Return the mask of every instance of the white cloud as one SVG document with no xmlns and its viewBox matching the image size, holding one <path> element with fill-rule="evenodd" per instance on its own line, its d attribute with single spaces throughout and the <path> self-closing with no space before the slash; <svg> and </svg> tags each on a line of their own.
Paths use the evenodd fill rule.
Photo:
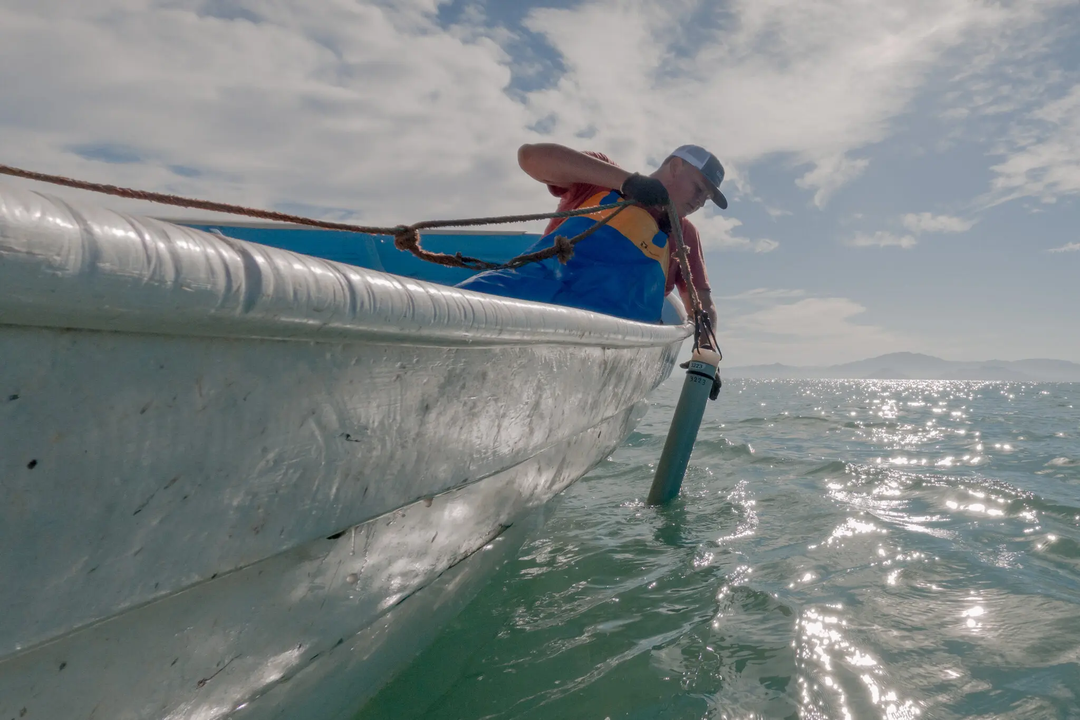
<svg viewBox="0 0 1080 720">
<path fill-rule="evenodd" d="M 952 51 L 975 37 L 993 36 L 1037 21 L 1041 12 L 1024 4 L 926 0 L 891 4 L 885 12 L 879 4 L 850 0 L 808 3 L 797 0 L 736 0 L 724 5 L 686 0 L 628 3 L 617 0 L 593 0 L 570 9 L 545 9 L 532 12 L 528 27 L 547 36 L 563 57 L 569 70 L 554 89 L 530 97 L 530 107 L 537 115 L 554 117 L 553 137 L 567 141 L 588 128 L 603 128 L 608 148 L 637 167 L 658 159 L 674 145 L 691 140 L 704 144 L 738 167 L 779 152 L 790 154 L 796 164 L 812 164 L 800 181 L 820 207 L 840 187 L 859 176 L 869 161 L 851 154 L 890 135 L 892 119 L 903 112 L 926 76 Z"/>
<path fill-rule="evenodd" d="M 701 216 L 692 216 L 691 219 L 698 230 L 703 250 L 742 250 L 760 253 L 770 252 L 778 247 L 779 243 L 770 239 L 764 238 L 754 240 L 736 235 L 733 230 L 743 224 L 739 220 L 725 215 L 716 214 Z"/>
<path fill-rule="evenodd" d="M 840 156 L 819 161 L 814 168 L 795 181 L 797 185 L 802 188 L 815 190 L 814 202 L 817 207 L 823 208 L 832 194 L 862 173 L 869 164 L 869 160 L 863 159 L 857 159 L 853 160 L 844 156 Z"/>
<path fill-rule="evenodd" d="M 1080 84 L 1075 84 L 1065 94 L 1046 103 L 1031 113 L 1013 129 L 1009 147 L 1004 152 L 1006 159 L 990 169 L 996 174 L 991 186 L 990 204 L 995 204 L 1022 197 L 1032 197 L 1049 204 L 1065 196 L 1080 194 Z"/>
<path fill-rule="evenodd" d="M 1073 0 L 1042 0 L 1038 3 L 1017 4 L 1007 11 L 1017 16 L 997 32 L 980 34 L 971 38 L 967 55 L 949 82 L 949 89 L 942 97 L 948 107 L 940 114 L 944 119 L 965 120 L 1005 116 L 1042 103 L 1049 94 L 1049 90 L 1062 79 L 1061 67 L 1054 56 L 1058 50 L 1075 42 L 1075 24 L 1069 16 L 1055 13 L 1059 8 L 1068 13 Z M 964 130 L 970 141 L 972 126 L 969 122 Z"/>
<path fill-rule="evenodd" d="M 792 303 L 774 305 L 768 308 L 743 316 L 742 323 L 744 327 L 751 327 L 756 331 L 770 334 L 809 337 L 833 338 L 851 333 L 850 318 L 866 311 L 863 306 L 847 298 L 806 298 Z"/>
<path fill-rule="evenodd" d="M 793 365 L 811 365 L 837 363 L 910 348 L 911 340 L 878 326 L 858 323 L 854 319 L 867 311 L 864 306 L 848 298 L 834 297 L 810 297 L 791 302 L 780 302 L 744 315 L 735 314 L 733 319 L 723 325 L 721 339 L 730 363 L 739 365 L 778 361 Z M 766 293 L 751 292 L 751 301 Z"/>
<path fill-rule="evenodd" d="M 905 214 L 902 219 L 903 226 L 914 234 L 929 233 L 960 233 L 965 232 L 975 225 L 976 221 L 944 215 L 934 215 L 928 212 L 916 214 Z"/>
<path fill-rule="evenodd" d="M 0 86 L 4 87 L 2 152 L 6 163 L 104 181 L 263 206 L 291 203 L 355 210 L 365 220 L 382 223 L 543 208 L 553 203 L 543 187 L 524 176 L 514 163 L 517 145 L 537 137 L 525 129 L 531 118 L 523 104 L 505 94 L 511 77 L 502 48 L 481 33 L 445 33 L 434 25 L 432 1 L 381 6 L 336 0 L 312 4 L 176 1 L 166 4 L 144 0 L 109 3 L 99 1 L 59 9 L 42 2 L 0 7 Z M 113 156 L 131 155 L 141 162 L 101 162 L 102 151 Z"/>
<path fill-rule="evenodd" d="M 1080 252 L 1080 241 L 1075 243 L 1069 243 L 1063 246 L 1056 248 L 1050 249 L 1046 252 L 1058 253 L 1067 252 Z"/>
<path fill-rule="evenodd" d="M 537 122 L 550 128 L 549 139 L 605 151 L 627 168 L 646 171 L 678 143 L 698 141 L 721 155 L 737 188 L 741 169 L 778 153 L 805 170 L 798 182 L 820 206 L 868 167 L 862 150 L 887 137 L 926 77 L 947 55 L 971 40 L 1035 22 L 1041 12 L 1027 3 L 1003 4 L 968 0 L 917 0 L 888 7 L 856 0 L 808 3 L 797 0 L 734 0 L 724 5 L 698 0 L 585 0 L 569 9 L 534 9 L 525 26 L 549 39 L 567 71 L 549 87 L 529 92 L 510 90 L 514 28 L 492 27 L 482 12 L 465 13 L 457 27 L 441 28 L 436 15 L 442 0 L 396 2 L 207 0 L 9 0 L 0 7 L 1 155 L 7 163 L 102 181 L 255 205 L 295 204 L 311 211 L 381 223 L 549 208 L 551 196 L 519 171 L 514 160 L 517 145 L 538 139 Z M 773 241 L 743 239 L 719 232 L 720 246 L 767 251 Z"/>
<path fill-rule="evenodd" d="M 909 249 L 918 243 L 917 239 L 911 235 L 895 235 L 886 231 L 878 231 L 870 235 L 863 233 L 859 233 L 849 240 L 847 244 L 854 247 L 899 247 L 903 249 Z"/>
<path fill-rule="evenodd" d="M 918 244 L 918 236 L 925 233 L 956 233 L 965 232 L 975 225 L 976 221 L 945 215 L 934 215 L 928 212 L 918 214 L 910 213 L 901 217 L 901 223 L 911 234 L 896 234 L 886 231 L 878 231 L 870 234 L 859 232 L 845 243 L 853 247 L 897 247 L 908 250 Z"/>
<path fill-rule="evenodd" d="M 734 301 L 761 302 L 771 303 L 779 299 L 785 299 L 805 296 L 805 291 L 796 289 L 779 289 L 757 288 L 734 295 L 722 296 L 715 299 Z"/>
</svg>

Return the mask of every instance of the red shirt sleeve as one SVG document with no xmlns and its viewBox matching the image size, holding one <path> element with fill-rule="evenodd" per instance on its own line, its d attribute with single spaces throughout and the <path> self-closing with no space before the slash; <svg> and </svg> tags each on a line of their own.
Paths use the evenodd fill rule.
<svg viewBox="0 0 1080 720">
<path fill-rule="evenodd" d="M 699 235 L 694 225 L 688 219 L 682 218 L 682 225 L 683 238 L 688 250 L 688 262 L 693 279 L 695 288 L 700 292 L 712 292 L 709 282 Z M 669 268 L 665 294 L 670 293 L 676 286 L 682 291 L 686 291 L 687 286 L 675 250 L 674 244 L 672 244 L 669 259 Z"/>
<path fill-rule="evenodd" d="M 575 183 L 566 188 L 553 185 L 548 185 L 549 192 L 556 197 L 560 198 L 557 211 L 562 212 L 578 208 L 584 201 L 597 193 L 609 189 L 597 185 L 582 183 Z M 563 222 L 564 218 L 553 218 L 549 222 L 543 233 L 545 235 L 553 231 Z M 584 151 L 585 154 L 613 165 L 617 165 L 604 154 L 592 151 Z"/>
</svg>

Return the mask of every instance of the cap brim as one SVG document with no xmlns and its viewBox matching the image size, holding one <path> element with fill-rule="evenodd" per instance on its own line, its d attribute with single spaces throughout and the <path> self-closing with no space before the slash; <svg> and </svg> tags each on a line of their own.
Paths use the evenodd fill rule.
<svg viewBox="0 0 1080 720">
<path fill-rule="evenodd" d="M 712 199 L 715 204 L 721 209 L 727 209 L 728 205 L 727 199 L 719 189 L 714 189 Z"/>
</svg>

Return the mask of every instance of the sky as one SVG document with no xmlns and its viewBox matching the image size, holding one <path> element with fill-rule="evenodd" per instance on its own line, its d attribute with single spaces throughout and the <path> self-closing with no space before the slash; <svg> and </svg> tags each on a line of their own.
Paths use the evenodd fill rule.
<svg viewBox="0 0 1080 720">
<path fill-rule="evenodd" d="M 967 0 L 559 0 L 535 3 L 494 0 L 0 0 L 0 163 L 90 180 L 354 222 L 391 225 L 428 219 L 552 210 L 555 200 L 516 166 L 516 150 L 522 143 L 549 142 L 604 152 L 626 169 L 649 173 L 680 143 L 708 147 L 726 165 L 727 212 L 709 205 L 691 217 L 702 237 L 728 365 L 842 363 L 894 351 L 922 352 L 953 360 L 1055 358 L 1080 362 L 1080 21 L 1078 0 L 1001 1 Z M 98 197 L 92 201 L 120 209 L 174 217 L 177 211 Z M 69 198 L 84 194 L 1 177 L 0 184 L 30 186 Z"/>
</svg>

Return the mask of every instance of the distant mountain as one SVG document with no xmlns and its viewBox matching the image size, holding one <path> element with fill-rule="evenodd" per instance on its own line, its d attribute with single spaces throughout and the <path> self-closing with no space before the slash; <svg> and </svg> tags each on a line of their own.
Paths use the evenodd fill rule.
<svg viewBox="0 0 1080 720">
<path fill-rule="evenodd" d="M 859 361 L 832 366 L 792 366 L 780 364 L 760 365 L 724 368 L 724 374 L 731 377 L 773 379 L 794 378 L 901 379 L 1080 382 L 1080 364 L 1060 360 L 1042 359 L 1031 359 L 1015 361 L 950 361 L 924 354 L 899 352 Z"/>
</svg>

